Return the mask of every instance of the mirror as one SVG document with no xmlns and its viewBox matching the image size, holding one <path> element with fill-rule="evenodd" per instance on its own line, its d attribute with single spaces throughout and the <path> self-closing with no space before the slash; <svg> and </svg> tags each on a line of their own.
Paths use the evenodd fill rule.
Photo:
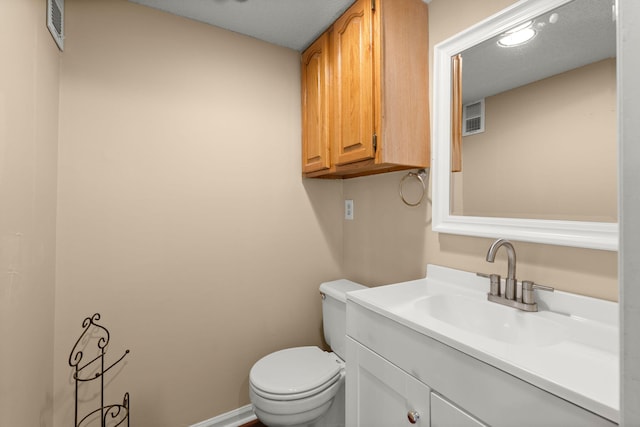
<svg viewBox="0 0 640 427">
<path fill-rule="evenodd" d="M 609 250 L 618 250 L 617 203 L 616 60 L 616 26 L 612 1 L 594 0 L 531 0 L 520 2 L 434 47 L 433 209 L 433 231 L 449 233 Z M 512 40 L 523 34 L 534 36 L 527 42 Z"/>
</svg>

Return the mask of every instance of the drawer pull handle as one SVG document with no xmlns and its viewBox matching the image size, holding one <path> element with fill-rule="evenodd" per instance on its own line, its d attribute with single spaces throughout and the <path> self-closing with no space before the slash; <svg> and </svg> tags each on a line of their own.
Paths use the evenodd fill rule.
<svg viewBox="0 0 640 427">
<path fill-rule="evenodd" d="M 407 417 L 410 423 L 412 424 L 416 424 L 418 421 L 420 417 L 419 413 L 416 411 L 409 411 L 407 415 Z"/>
</svg>

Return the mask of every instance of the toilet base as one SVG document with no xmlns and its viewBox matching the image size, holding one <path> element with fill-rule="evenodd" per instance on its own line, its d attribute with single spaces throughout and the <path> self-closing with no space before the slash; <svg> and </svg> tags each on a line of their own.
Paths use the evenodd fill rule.
<svg viewBox="0 0 640 427">
<path fill-rule="evenodd" d="M 307 424 L 292 425 L 285 426 L 287 427 L 345 427 L 345 387 L 344 382 L 339 389 L 330 406 L 324 415 L 312 422 Z M 269 427 L 286 427 L 283 425 L 270 424 L 261 418 L 257 410 L 256 414 L 259 420 L 265 425 Z"/>
<path fill-rule="evenodd" d="M 332 404 L 326 414 L 309 427 L 345 427 L 345 385 L 343 383 L 334 399 Z"/>
</svg>

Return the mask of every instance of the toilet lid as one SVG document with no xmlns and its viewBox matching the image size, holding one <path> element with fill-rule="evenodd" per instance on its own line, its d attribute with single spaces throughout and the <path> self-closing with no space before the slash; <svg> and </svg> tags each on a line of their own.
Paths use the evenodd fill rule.
<svg viewBox="0 0 640 427">
<path fill-rule="evenodd" d="M 310 346 L 286 349 L 267 355 L 254 364 L 250 372 L 250 382 L 259 389 L 270 394 L 280 394 L 284 395 L 299 394 L 322 386 L 339 375 L 343 366 L 340 360 L 334 354 L 323 351 L 319 348 Z"/>
</svg>

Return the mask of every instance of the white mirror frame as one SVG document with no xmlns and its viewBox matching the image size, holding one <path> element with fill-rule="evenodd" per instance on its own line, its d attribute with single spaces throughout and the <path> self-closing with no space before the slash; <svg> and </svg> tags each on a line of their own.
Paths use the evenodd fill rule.
<svg viewBox="0 0 640 427">
<path fill-rule="evenodd" d="M 452 215 L 450 210 L 451 140 L 451 93 L 452 57 L 477 44 L 500 34 L 520 22 L 524 22 L 567 3 L 572 0 L 521 0 L 513 5 L 439 44 L 434 47 L 433 111 L 432 149 L 433 201 L 432 222 L 434 231 L 445 233 L 492 238 L 505 238 L 519 241 L 586 248 L 614 251 L 618 251 L 618 223 L 608 223 L 575 221 L 463 216 Z"/>
</svg>

